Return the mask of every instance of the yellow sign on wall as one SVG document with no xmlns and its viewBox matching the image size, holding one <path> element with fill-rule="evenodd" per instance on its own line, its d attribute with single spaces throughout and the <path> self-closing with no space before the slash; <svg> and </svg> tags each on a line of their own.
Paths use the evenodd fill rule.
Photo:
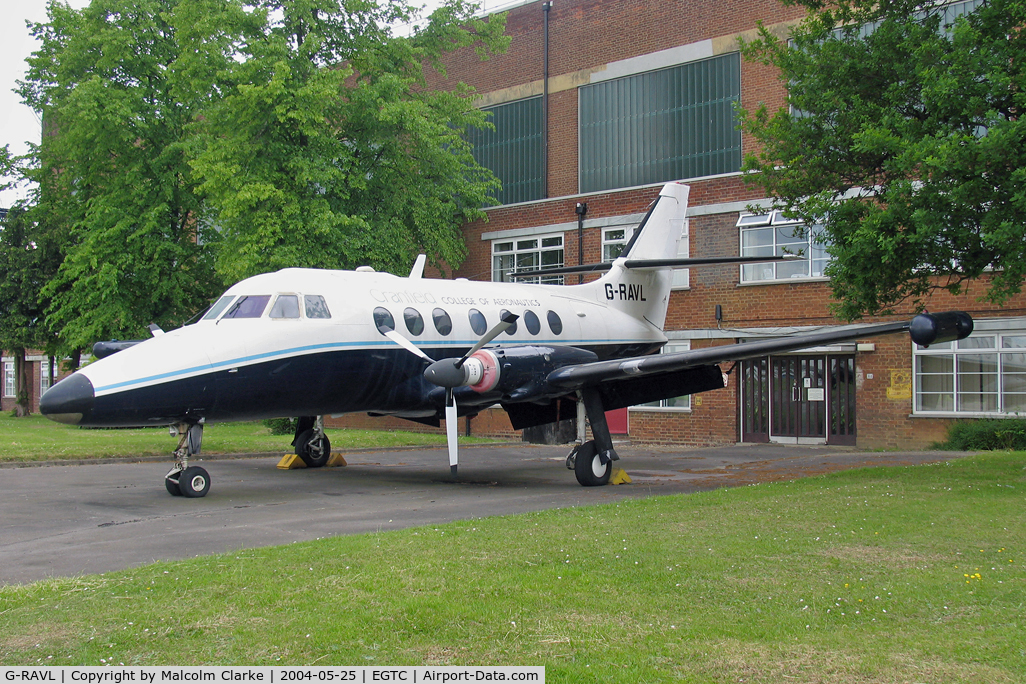
<svg viewBox="0 0 1026 684">
<path fill-rule="evenodd" d="M 887 398 L 890 400 L 909 400 L 912 396 L 912 383 L 911 372 L 907 370 L 890 370 L 890 384 L 887 389 Z"/>
</svg>

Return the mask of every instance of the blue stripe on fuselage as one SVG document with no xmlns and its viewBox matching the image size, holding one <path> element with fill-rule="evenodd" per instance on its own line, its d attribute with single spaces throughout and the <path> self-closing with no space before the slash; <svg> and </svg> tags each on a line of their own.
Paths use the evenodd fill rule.
<svg viewBox="0 0 1026 684">
<path fill-rule="evenodd" d="M 223 368 L 242 366 L 278 357 L 283 358 L 303 355 L 315 352 L 346 349 L 394 347 L 398 347 L 388 339 L 380 341 L 338 342 L 303 346 L 252 355 L 204 365 L 124 381 L 96 387 L 94 391 L 97 397 L 115 391 L 198 374 Z M 550 345 L 571 346 L 585 348 L 596 346 L 650 345 L 658 343 L 639 340 L 586 340 L 578 341 L 534 339 L 527 341 L 517 341 L 515 345 Z M 453 341 L 448 342 L 442 341 L 420 344 L 418 348 L 453 348 L 457 350 L 469 349 L 476 341 Z M 503 346 L 514 346 L 512 343 Z"/>
</svg>

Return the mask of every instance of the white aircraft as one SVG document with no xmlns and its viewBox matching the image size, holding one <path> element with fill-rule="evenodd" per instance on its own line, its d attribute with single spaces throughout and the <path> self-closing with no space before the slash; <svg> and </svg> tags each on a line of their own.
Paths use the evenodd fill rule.
<svg viewBox="0 0 1026 684">
<path fill-rule="evenodd" d="M 406 278 L 362 268 L 352 272 L 292 268 L 248 278 L 229 288 L 197 322 L 138 343 L 98 344 L 98 355 L 111 353 L 56 384 L 40 400 L 41 412 L 56 421 L 84 426 L 111 427 L 167 425 L 180 437 L 175 464 L 164 480 L 171 495 L 205 496 L 211 483 L 206 470 L 188 463 L 199 451 L 205 422 L 242 421 L 288 416 L 300 417 L 293 445 L 308 466 L 325 465 L 331 448 L 323 429 L 323 416 L 357 412 L 397 416 L 437 426 L 445 418 L 452 473 L 457 471 L 456 418 L 499 403 L 507 412 L 515 429 L 550 423 L 576 414 L 576 402 L 583 403 L 594 438 L 573 450 L 567 463 L 583 486 L 607 484 L 616 455 L 605 419 L 606 410 L 725 387 L 726 376 L 716 364 L 871 336 L 908 331 L 915 342 L 926 345 L 968 336 L 973 320 L 965 313 L 919 314 L 914 320 L 656 355 L 667 340 L 662 331 L 670 294 L 672 269 L 707 263 L 738 263 L 752 259 L 675 259 L 688 200 L 689 186 L 667 183 L 621 256 L 610 264 L 532 271 L 528 275 L 608 270 L 598 281 L 570 286 L 423 279 L 423 255 Z"/>
</svg>

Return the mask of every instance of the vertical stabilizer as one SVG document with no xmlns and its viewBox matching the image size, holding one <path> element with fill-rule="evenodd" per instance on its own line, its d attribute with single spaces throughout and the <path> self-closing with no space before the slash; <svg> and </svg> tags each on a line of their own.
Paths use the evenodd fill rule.
<svg viewBox="0 0 1026 684">
<path fill-rule="evenodd" d="M 627 269 L 626 261 L 677 258 L 680 241 L 684 227 L 690 187 L 679 183 L 669 183 L 662 188 L 657 199 L 620 257 L 605 276 L 590 285 L 596 288 L 595 297 L 609 307 L 621 310 L 661 330 L 664 325 L 672 282 L 672 268 L 668 267 Z"/>
</svg>

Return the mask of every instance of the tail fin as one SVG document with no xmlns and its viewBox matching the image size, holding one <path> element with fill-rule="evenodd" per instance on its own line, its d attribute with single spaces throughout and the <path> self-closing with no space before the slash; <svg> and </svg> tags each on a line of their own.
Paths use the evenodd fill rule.
<svg viewBox="0 0 1026 684">
<path fill-rule="evenodd" d="M 591 285 L 596 288 L 596 298 L 608 306 L 619 309 L 660 329 L 664 326 L 672 280 L 672 268 L 668 267 L 637 269 L 627 269 L 624 264 L 626 260 L 676 258 L 684 226 L 690 189 L 688 185 L 670 182 L 662 188 L 657 199 L 637 229 L 621 256 L 606 275 Z"/>
</svg>

